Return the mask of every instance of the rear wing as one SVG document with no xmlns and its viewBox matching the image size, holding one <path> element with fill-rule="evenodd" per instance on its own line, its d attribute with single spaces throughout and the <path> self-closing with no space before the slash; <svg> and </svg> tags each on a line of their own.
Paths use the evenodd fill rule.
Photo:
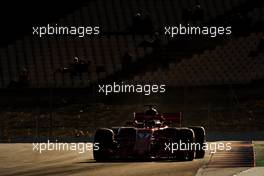
<svg viewBox="0 0 264 176">
<path fill-rule="evenodd" d="M 182 120 L 182 114 L 181 112 L 175 113 L 164 113 L 152 116 L 150 115 L 146 115 L 143 113 L 136 113 L 135 111 L 134 116 L 134 122 L 135 120 L 139 121 L 154 120 L 158 120 L 169 123 L 178 124 L 181 128 Z"/>
</svg>

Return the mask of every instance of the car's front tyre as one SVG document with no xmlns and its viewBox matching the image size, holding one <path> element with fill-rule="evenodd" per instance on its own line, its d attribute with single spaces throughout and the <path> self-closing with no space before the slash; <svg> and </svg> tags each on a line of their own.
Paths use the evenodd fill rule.
<svg viewBox="0 0 264 176">
<path fill-rule="evenodd" d="M 93 155 L 95 160 L 98 161 L 107 161 L 113 158 L 114 142 L 114 132 L 110 129 L 105 128 L 101 128 L 97 130 L 94 137 L 94 144 L 97 143 L 98 147 L 93 149 Z"/>
</svg>

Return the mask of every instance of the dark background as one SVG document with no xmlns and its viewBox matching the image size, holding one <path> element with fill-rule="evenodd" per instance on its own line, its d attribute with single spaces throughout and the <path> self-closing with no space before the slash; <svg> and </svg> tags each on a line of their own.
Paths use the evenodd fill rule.
<svg viewBox="0 0 264 176">
<path fill-rule="evenodd" d="M 32 1 L 26 1 L 11 0 L 7 1 L 2 1 L 0 8 L 0 20 L 1 24 L 0 31 L 0 45 L 3 46 L 7 44 L 11 43 L 16 39 L 21 37 L 26 34 L 30 34 L 32 31 L 32 26 L 36 26 L 46 24 L 50 22 L 54 22 L 55 21 L 78 8 L 89 1 L 79 0 L 70 1 L 56 0 Z"/>
<path fill-rule="evenodd" d="M 133 111 L 143 111 L 143 104 L 156 103 L 160 112 L 183 112 L 184 125 L 203 125 L 209 133 L 217 131 L 235 132 L 239 135 L 242 131 L 247 132 L 256 132 L 263 131 L 264 99 L 263 77 L 242 82 L 233 79 L 233 77 L 239 79 L 255 72 L 252 69 L 245 73 L 243 69 L 233 69 L 234 65 L 240 68 L 242 64 L 235 59 L 223 64 L 220 58 L 229 51 L 228 57 L 232 60 L 233 55 L 240 55 L 242 45 L 248 47 L 250 41 L 246 40 L 252 34 L 256 36 L 263 31 L 263 22 L 254 21 L 255 16 L 248 18 L 247 14 L 263 6 L 263 0 L 246 0 L 222 14 L 217 15 L 206 22 L 201 21 L 202 25 L 209 26 L 222 26 L 231 25 L 233 30 L 232 36 L 228 36 L 213 38 L 206 36 L 184 36 L 171 39 L 162 36 L 166 44 L 156 47 L 149 41 L 153 36 L 153 32 L 149 34 L 136 34 L 130 31 L 132 18 L 140 8 L 140 3 L 145 2 L 146 10 L 151 4 L 152 11 L 151 18 L 156 17 L 156 21 L 153 22 L 158 32 L 166 23 L 162 20 L 169 21 L 173 26 L 185 20 L 177 21 L 175 7 L 157 4 L 165 1 L 147 0 L 133 0 L 135 7 L 130 5 L 132 0 L 108 1 L 104 3 L 93 0 L 55 1 L 49 0 L 37 1 L 12 1 L 1 2 L 0 11 L 0 45 L 2 50 L 0 58 L 0 78 L 1 84 L 0 105 L 0 136 L 2 141 L 22 140 L 47 136 L 72 136 L 84 133 L 91 137 L 95 129 L 99 127 L 122 125 L 132 118 Z M 85 6 L 88 10 L 87 25 L 101 24 L 100 20 L 108 21 L 104 25 L 110 29 L 108 33 L 103 33 L 99 37 L 79 39 L 75 37 L 57 36 L 50 36 L 43 39 L 31 35 L 33 26 L 56 22 L 60 19 L 67 21 L 67 17 Z M 173 72 L 175 68 L 183 70 L 178 75 L 168 74 L 164 81 L 168 84 L 166 94 L 146 96 L 139 94 L 119 94 L 107 96 L 97 93 L 97 83 L 105 84 L 123 80 L 133 81 L 135 76 L 142 77 L 148 73 L 165 74 L 167 70 Z M 76 54 L 80 54 L 80 58 L 89 59 L 96 62 L 90 70 L 97 78 L 93 84 L 87 83 L 91 76 L 88 72 L 85 79 L 81 80 L 68 74 L 58 74 L 54 79 L 53 70 L 69 66 Z M 20 70 L 23 66 L 28 66 L 31 78 L 29 87 L 10 87 L 9 83 L 18 78 Z M 245 59 L 247 63 L 259 66 L 264 63 L 261 54 L 264 48 L 260 49 L 250 50 L 244 49 L 247 53 Z M 193 60 L 195 56 L 200 57 L 200 61 L 211 61 L 212 66 L 207 68 L 197 68 Z M 215 1 L 205 0 L 205 6 L 201 6 L 208 12 L 215 12 L 210 6 L 216 7 Z M 207 80 L 211 80 L 209 72 L 210 68 L 217 69 L 210 73 L 218 72 L 217 82 L 207 84 Z M 185 4 L 189 4 L 192 9 L 197 1 L 191 0 L 177 0 L 180 9 Z M 166 10 L 160 7 L 168 8 L 175 18 L 167 19 L 161 19 L 162 14 L 166 17 Z M 173 76 L 183 80 L 179 85 L 167 81 Z M 134 51 L 134 62 L 131 62 L 131 57 L 124 54 L 128 48 Z M 204 81 L 200 85 L 190 81 L 196 74 L 198 79 Z M 238 46 L 231 51 L 227 47 L 233 40 Z M 110 10 L 111 17 L 104 16 L 102 12 L 106 9 Z M 177 64 L 188 63 L 191 67 L 177 67 Z M 115 70 L 112 74 L 108 74 L 107 69 L 109 65 Z M 120 58 L 121 69 L 117 69 L 116 62 Z M 216 62 L 211 59 L 210 53 L 214 53 Z M 115 7 L 116 2 L 127 8 Z M 226 80 L 224 75 L 229 75 L 232 81 Z M 111 24 L 111 18 L 116 20 L 115 26 Z M 171 0 L 165 0 L 168 4 L 177 1 Z M 150 42 L 148 47 L 140 44 Z M 19 49 L 18 39 L 23 44 Z M 185 77 L 186 73 L 190 73 L 191 77 Z M 118 19 L 117 13 L 123 14 Z M 222 67 L 217 68 L 218 62 Z M 38 80 L 46 84 L 41 85 Z M 90 24 L 91 20 L 95 24 Z M 153 49 L 149 53 L 149 48 Z M 228 74 L 234 70 L 233 74 Z M 204 59 L 208 56 L 208 60 Z"/>
</svg>

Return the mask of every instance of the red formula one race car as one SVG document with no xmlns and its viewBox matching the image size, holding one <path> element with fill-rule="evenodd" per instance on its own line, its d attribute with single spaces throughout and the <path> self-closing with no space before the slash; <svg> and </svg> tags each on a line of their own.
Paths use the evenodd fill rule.
<svg viewBox="0 0 264 176">
<path fill-rule="evenodd" d="M 127 123 L 127 126 L 123 127 L 101 128 L 96 131 L 94 138 L 94 142 L 98 147 L 94 148 L 93 153 L 95 161 L 109 161 L 117 159 L 119 160 L 132 159 L 156 159 L 185 160 L 190 161 L 196 158 L 203 158 L 205 154 L 204 146 L 205 144 L 205 131 L 203 127 L 196 126 L 190 127 L 181 127 L 182 113 L 158 113 L 151 104 L 148 109 L 142 113 L 134 113 L 134 117 L 133 121 Z"/>
</svg>

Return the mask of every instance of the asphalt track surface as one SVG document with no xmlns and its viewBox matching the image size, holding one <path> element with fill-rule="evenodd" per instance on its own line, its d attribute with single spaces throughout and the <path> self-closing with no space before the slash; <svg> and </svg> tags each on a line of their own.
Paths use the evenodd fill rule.
<svg viewBox="0 0 264 176">
<path fill-rule="evenodd" d="M 196 175 L 197 171 L 201 168 L 210 169 L 210 167 L 217 168 L 218 165 L 221 168 L 226 167 L 230 167 L 230 160 L 227 159 L 226 166 L 221 162 L 224 158 L 233 158 L 234 167 L 242 166 L 240 164 L 246 163 L 244 166 L 252 165 L 253 160 L 249 159 L 242 160 L 253 153 L 249 153 L 252 147 L 249 143 L 241 143 L 243 147 L 241 149 L 239 141 L 234 143 L 239 148 L 234 148 L 234 154 L 231 150 L 230 157 L 228 153 L 221 153 L 212 155 L 207 152 L 205 159 L 201 159 L 192 161 L 181 162 L 169 161 L 134 162 L 120 162 L 98 163 L 93 160 L 92 152 L 91 151 L 81 154 L 75 151 L 46 151 L 41 154 L 33 150 L 32 144 L 0 144 L 0 175 L 7 176 L 16 176 L 51 175 L 76 175 L 99 176 L 103 175 L 112 176 L 112 175 L 119 176 L 137 176 L 141 175 L 150 176 L 162 175 L 171 176 L 175 175 L 188 176 Z"/>
<path fill-rule="evenodd" d="M 222 168 L 233 167 L 231 168 L 238 167 L 253 167 L 255 166 L 255 162 L 253 146 L 252 142 L 246 141 L 233 141 L 232 144 L 232 149 L 229 151 L 219 151 L 219 150 L 214 154 L 211 155 L 209 162 L 207 165 L 207 167 L 214 168 L 219 168 L 224 167 Z"/>
<path fill-rule="evenodd" d="M 227 141 L 232 143 L 232 149 L 229 151 L 219 151 L 219 150 L 215 153 L 211 153 L 207 159 L 206 159 L 205 163 L 198 171 L 196 176 L 231 176 L 236 175 L 251 168 L 255 166 L 255 158 L 253 144 L 251 141 Z M 227 143 L 224 141 L 222 141 L 222 143 Z M 256 176 L 258 175 L 253 175 Z"/>
</svg>

